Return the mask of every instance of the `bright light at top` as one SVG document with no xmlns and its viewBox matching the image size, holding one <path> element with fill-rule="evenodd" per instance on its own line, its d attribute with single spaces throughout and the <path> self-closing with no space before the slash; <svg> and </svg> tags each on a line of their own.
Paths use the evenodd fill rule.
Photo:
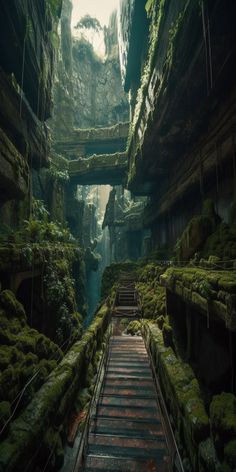
<svg viewBox="0 0 236 472">
<path fill-rule="evenodd" d="M 87 14 L 98 19 L 102 26 L 108 25 L 110 15 L 114 9 L 118 7 L 119 0 L 72 0 L 73 5 L 72 20 L 72 29 L 76 25 L 80 18 Z"/>
<path fill-rule="evenodd" d="M 74 28 L 80 19 L 87 14 L 98 19 L 102 27 L 106 25 L 107 26 L 109 22 L 109 18 L 111 14 L 118 6 L 120 0 L 72 0 L 73 6 L 71 28 L 72 26 L 72 34 L 78 38 L 78 31 Z M 95 39 L 96 40 L 92 41 L 95 51 L 98 55 L 103 56 L 105 52 L 105 47 L 102 33 L 95 34 Z"/>
</svg>

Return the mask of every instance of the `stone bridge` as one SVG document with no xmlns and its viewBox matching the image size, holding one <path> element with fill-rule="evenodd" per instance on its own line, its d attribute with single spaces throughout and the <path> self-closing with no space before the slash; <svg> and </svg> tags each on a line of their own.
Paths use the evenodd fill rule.
<svg viewBox="0 0 236 472">
<path fill-rule="evenodd" d="M 65 138 L 61 141 L 57 141 L 54 146 L 56 152 L 70 159 L 73 158 L 84 157 L 96 154 L 106 154 L 118 152 L 124 152 L 126 148 L 127 139 L 129 127 L 129 122 L 119 123 L 113 126 L 104 128 L 78 129 L 74 129 L 70 136 L 66 140 Z"/>
<path fill-rule="evenodd" d="M 69 161 L 68 171 L 71 182 L 78 185 L 120 185 L 124 183 L 126 176 L 128 165 L 128 161 L 126 152 L 122 152 L 122 153 L 95 155 L 88 158 L 80 158 L 75 160 Z"/>
</svg>

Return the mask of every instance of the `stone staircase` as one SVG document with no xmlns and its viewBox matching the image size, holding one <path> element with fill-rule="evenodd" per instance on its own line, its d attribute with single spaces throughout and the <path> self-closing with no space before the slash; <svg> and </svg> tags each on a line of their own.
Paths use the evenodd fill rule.
<svg viewBox="0 0 236 472">
<path fill-rule="evenodd" d="M 139 317 L 140 313 L 138 302 L 137 292 L 135 286 L 135 279 L 132 275 L 128 277 L 122 276 L 120 285 L 117 290 L 116 300 L 113 311 L 112 316 L 115 317 L 119 317 L 126 318 L 124 317 L 132 318 Z"/>
<path fill-rule="evenodd" d="M 159 407 L 158 407 L 156 390 L 152 375 L 147 352 L 142 338 L 137 336 L 130 337 L 120 336 L 113 336 L 110 341 L 108 361 L 103 383 L 95 412 L 91 419 L 87 446 L 85 456 L 84 466 L 81 470 L 88 472 L 92 471 L 161 472 L 171 471 L 170 460 Z"/>
</svg>

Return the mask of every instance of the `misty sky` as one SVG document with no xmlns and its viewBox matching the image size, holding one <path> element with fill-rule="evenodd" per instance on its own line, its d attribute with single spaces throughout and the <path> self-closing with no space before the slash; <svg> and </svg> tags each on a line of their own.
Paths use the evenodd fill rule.
<svg viewBox="0 0 236 472">
<path fill-rule="evenodd" d="M 109 17 L 113 10 L 118 6 L 119 0 L 72 0 L 73 4 L 72 23 L 72 27 L 74 27 L 80 18 L 80 17 L 86 15 L 84 14 L 89 14 L 90 16 L 95 17 L 99 20 L 102 26 L 108 24 Z"/>
</svg>

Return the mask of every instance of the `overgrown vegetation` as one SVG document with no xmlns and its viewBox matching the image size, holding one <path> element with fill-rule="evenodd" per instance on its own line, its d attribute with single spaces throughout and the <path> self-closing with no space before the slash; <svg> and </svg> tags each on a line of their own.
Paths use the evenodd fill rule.
<svg viewBox="0 0 236 472">
<path fill-rule="evenodd" d="M 59 344 L 64 346 L 64 348 L 70 346 L 73 342 L 81 337 L 82 329 L 82 317 L 78 312 L 75 298 L 74 279 L 73 279 L 69 262 L 66 259 L 58 260 L 52 259 L 47 261 L 47 266 L 45 270 L 44 281 L 44 294 L 47 313 L 51 320 L 49 324 L 49 332 L 51 333 L 51 337 Z"/>
<path fill-rule="evenodd" d="M 1 225 L 0 232 L 0 243 L 14 243 L 18 244 L 31 243 L 42 243 L 46 241 L 53 242 L 75 243 L 76 242 L 66 225 L 58 222 L 53 222 L 49 220 L 49 213 L 46 209 L 42 201 L 33 199 L 32 204 L 32 213 L 31 217 L 23 222 L 22 228 L 16 231 L 7 225 Z"/>
<path fill-rule="evenodd" d="M 62 357 L 62 351 L 58 346 L 48 338 L 34 329 L 30 328 L 27 322 L 26 315 L 23 306 L 16 299 L 13 293 L 9 290 L 3 290 L 0 295 L 0 316 L 1 320 L 0 335 L 0 367 L 1 371 L 0 380 L 0 411 L 3 411 L 3 418 L 1 415 L 0 422 L 2 428 L 16 407 L 20 392 L 22 392 L 21 396 L 21 400 L 17 409 L 17 413 L 30 402 L 36 392 L 45 381 L 50 373 L 56 366 Z M 24 389 L 25 385 L 30 381 L 28 387 Z M 10 429 L 6 428 L 5 433 Z"/>
</svg>

